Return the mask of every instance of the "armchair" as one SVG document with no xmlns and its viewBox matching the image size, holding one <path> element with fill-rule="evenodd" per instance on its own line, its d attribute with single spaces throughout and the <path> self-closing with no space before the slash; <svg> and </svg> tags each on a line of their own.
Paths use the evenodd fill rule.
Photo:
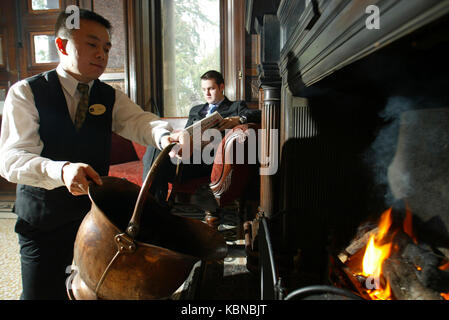
<svg viewBox="0 0 449 320">
<path fill-rule="evenodd" d="M 208 195 L 213 198 L 214 205 L 211 206 L 211 201 L 204 201 L 204 210 L 206 213 L 205 221 L 212 227 L 217 227 L 220 221 L 219 213 L 220 209 L 238 199 L 239 207 L 239 216 L 244 220 L 245 208 L 248 200 L 258 200 L 259 196 L 259 175 L 258 171 L 259 167 L 257 160 L 257 131 L 260 127 L 260 124 L 251 123 L 240 125 L 235 127 L 227 133 L 220 143 L 215 154 L 213 167 L 210 177 L 199 178 L 190 180 L 182 183 L 169 184 L 168 200 L 172 202 L 176 195 L 187 195 L 191 196 L 196 193 L 200 187 L 206 190 L 203 194 Z"/>
<path fill-rule="evenodd" d="M 219 145 L 214 160 L 212 171 L 210 176 L 194 179 L 181 183 L 168 183 L 168 191 L 167 200 L 172 204 L 175 198 L 182 199 L 182 202 L 192 203 L 200 192 L 201 201 L 195 201 L 206 213 L 206 222 L 215 228 L 218 224 L 221 208 L 237 200 L 239 216 L 243 219 L 246 212 L 246 205 L 259 200 L 259 185 L 260 181 L 258 173 L 257 152 L 257 130 L 261 128 L 259 124 L 249 123 L 237 126 L 228 132 Z M 142 185 L 143 164 L 142 159 L 145 152 L 145 147 L 114 134 L 112 139 L 110 176 L 124 178 L 140 186 Z M 187 118 L 162 118 L 169 121 L 174 129 L 179 129 L 184 127 Z M 248 152 L 250 143 L 252 147 L 251 152 Z"/>
</svg>

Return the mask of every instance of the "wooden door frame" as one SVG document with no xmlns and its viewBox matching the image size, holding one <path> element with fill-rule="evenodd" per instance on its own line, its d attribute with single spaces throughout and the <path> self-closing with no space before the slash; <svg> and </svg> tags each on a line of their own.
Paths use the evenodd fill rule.
<svg viewBox="0 0 449 320">
<path fill-rule="evenodd" d="M 245 100 L 246 96 L 245 87 L 245 54 L 246 40 L 245 17 L 246 6 L 245 1 L 239 0 L 220 0 L 221 12 L 221 63 L 222 73 L 225 80 L 225 93 L 230 100 Z"/>
</svg>

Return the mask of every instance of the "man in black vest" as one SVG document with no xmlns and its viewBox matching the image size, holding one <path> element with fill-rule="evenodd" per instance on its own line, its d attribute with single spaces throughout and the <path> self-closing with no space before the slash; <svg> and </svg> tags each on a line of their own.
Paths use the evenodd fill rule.
<svg viewBox="0 0 449 320">
<path fill-rule="evenodd" d="M 123 93 L 98 80 L 106 67 L 111 46 L 109 21 L 90 11 L 80 9 L 80 23 L 78 28 L 70 28 L 67 22 L 69 14 L 61 12 L 56 24 L 56 45 L 60 59 L 57 69 L 20 81 L 11 87 L 5 102 L 0 143 L 0 174 L 8 180 L 17 184 L 15 212 L 18 216 L 15 228 L 19 238 L 23 289 L 21 299 L 67 299 L 65 284 L 66 270 L 72 263 L 74 242 L 79 225 L 91 206 L 87 193 L 89 180 L 102 185 L 101 177 L 108 174 L 112 131 L 144 145 L 152 145 L 161 149 L 173 141 L 170 125 L 151 113 L 145 112 Z"/>
<path fill-rule="evenodd" d="M 222 74 L 214 70 L 209 70 L 200 77 L 201 81 L 201 87 L 206 103 L 194 106 L 190 110 L 188 120 L 184 128 L 186 128 L 210 115 L 216 111 L 224 118 L 216 129 L 220 131 L 231 129 L 237 125 L 249 122 L 260 123 L 261 119 L 261 111 L 256 109 L 249 109 L 244 101 L 230 101 L 224 94 L 225 85 Z M 169 162 L 165 166 L 165 168 L 160 170 L 160 176 L 156 178 L 150 190 L 156 197 L 156 198 L 162 205 L 167 195 L 167 182 L 173 182 L 176 172 L 176 166 Z M 181 182 L 211 175 L 213 164 L 208 164 L 202 163 L 196 164 L 191 157 L 189 164 L 184 164 L 182 168 Z M 144 168 L 143 173 L 144 180 L 153 163 L 160 151 L 149 145 L 143 159 Z"/>
</svg>

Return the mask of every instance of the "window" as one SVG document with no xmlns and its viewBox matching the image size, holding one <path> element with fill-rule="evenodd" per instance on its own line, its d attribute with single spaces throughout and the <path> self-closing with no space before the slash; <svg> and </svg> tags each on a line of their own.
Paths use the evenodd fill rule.
<svg viewBox="0 0 449 320">
<path fill-rule="evenodd" d="M 56 10 L 60 9 L 60 0 L 30 0 L 31 2 L 31 6 L 30 6 L 32 11 L 43 11 Z"/>
<path fill-rule="evenodd" d="M 6 96 L 7 88 L 5 87 L 0 86 L 0 115 L 2 115 L 4 102 L 6 98 Z"/>
<path fill-rule="evenodd" d="M 163 30 L 162 34 L 163 40 L 164 116 L 172 117 L 179 116 L 187 116 L 190 109 L 193 105 L 204 103 L 200 86 L 200 76 L 205 72 L 212 69 L 220 71 L 220 7 L 219 0 L 163 0 L 162 4 Z"/>
<path fill-rule="evenodd" d="M 52 63 L 57 63 L 59 60 L 55 44 L 55 37 L 53 32 L 43 33 L 38 33 L 30 32 L 32 44 L 31 42 L 33 58 L 32 56 L 33 65 L 37 64 Z"/>
</svg>

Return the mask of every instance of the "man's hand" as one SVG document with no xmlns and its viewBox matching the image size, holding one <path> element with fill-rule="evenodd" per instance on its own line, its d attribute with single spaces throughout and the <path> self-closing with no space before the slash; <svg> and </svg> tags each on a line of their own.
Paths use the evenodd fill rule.
<svg viewBox="0 0 449 320">
<path fill-rule="evenodd" d="M 162 148 L 163 149 L 167 147 L 171 142 L 170 135 L 166 135 L 161 138 L 161 142 L 160 144 Z"/>
<path fill-rule="evenodd" d="M 217 130 L 222 131 L 227 129 L 231 129 L 240 124 L 240 117 L 238 116 L 234 116 L 232 117 L 228 117 L 223 119 L 220 123 L 217 128 Z"/>
<path fill-rule="evenodd" d="M 177 145 L 173 147 L 169 154 L 171 158 L 183 159 L 183 155 L 185 157 L 189 157 L 193 151 L 192 148 L 192 138 L 188 133 L 188 132 L 184 130 L 180 130 L 178 131 L 174 131 L 170 136 L 170 142 L 172 143 L 176 141 Z"/>
<path fill-rule="evenodd" d="M 86 164 L 82 163 L 71 163 L 69 162 L 63 166 L 62 171 L 62 175 L 63 181 L 70 193 L 76 196 L 88 194 L 88 189 L 89 181 L 93 181 L 99 185 L 103 184 L 101 179 L 98 173 L 90 166 Z"/>
</svg>

